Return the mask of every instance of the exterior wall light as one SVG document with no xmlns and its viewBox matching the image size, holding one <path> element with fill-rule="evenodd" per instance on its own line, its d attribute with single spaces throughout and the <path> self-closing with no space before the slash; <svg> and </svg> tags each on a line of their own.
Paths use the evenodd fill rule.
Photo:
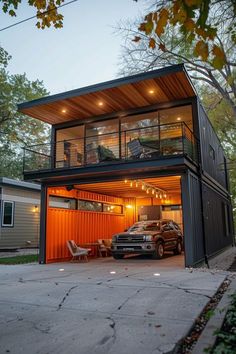
<svg viewBox="0 0 236 354">
<path fill-rule="evenodd" d="M 127 209 L 132 209 L 133 207 L 133 206 L 129 204 L 127 205 L 126 206 Z"/>
</svg>

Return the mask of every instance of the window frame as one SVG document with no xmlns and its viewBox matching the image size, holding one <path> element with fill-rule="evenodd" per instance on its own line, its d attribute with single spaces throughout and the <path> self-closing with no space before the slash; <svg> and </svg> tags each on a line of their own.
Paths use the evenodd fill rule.
<svg viewBox="0 0 236 354">
<path fill-rule="evenodd" d="M 15 210 L 15 202 L 13 201 L 6 200 L 2 200 L 1 207 L 1 213 L 2 211 L 1 220 L 1 227 L 4 228 L 13 228 L 14 226 Z M 11 220 L 11 224 L 4 224 L 4 215 L 5 207 L 5 203 L 10 203 L 12 206 Z"/>
</svg>

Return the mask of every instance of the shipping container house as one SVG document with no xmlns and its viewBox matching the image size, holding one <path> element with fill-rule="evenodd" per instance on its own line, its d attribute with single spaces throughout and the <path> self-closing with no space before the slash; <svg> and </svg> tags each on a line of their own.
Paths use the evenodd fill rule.
<svg viewBox="0 0 236 354">
<path fill-rule="evenodd" d="M 52 125 L 51 143 L 24 148 L 24 179 L 30 181 L 36 181 L 42 183 L 41 203 L 40 262 L 45 263 L 70 259 L 65 240 L 73 239 L 79 244 L 95 242 L 102 238 L 111 238 L 114 233 L 121 232 L 136 221 L 157 218 L 172 218 L 181 225 L 184 234 L 185 266 L 191 266 L 204 262 L 233 244 L 233 225 L 226 157 L 219 141 L 195 91 L 184 65 L 176 65 L 157 70 L 143 73 L 71 91 L 20 104 L 18 109 L 23 113 Z"/>
</svg>

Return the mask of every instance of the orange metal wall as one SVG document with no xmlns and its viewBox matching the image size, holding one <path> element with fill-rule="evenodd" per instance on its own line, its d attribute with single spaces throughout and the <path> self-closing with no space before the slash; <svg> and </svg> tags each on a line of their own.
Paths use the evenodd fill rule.
<svg viewBox="0 0 236 354">
<path fill-rule="evenodd" d="M 114 214 L 98 212 L 71 210 L 55 208 L 48 208 L 47 213 L 46 246 L 46 262 L 53 262 L 68 259 L 70 256 L 66 244 L 67 240 L 72 239 L 79 244 L 97 242 L 97 239 L 104 238 L 111 238 L 113 234 L 123 231 L 135 222 L 135 206 L 134 199 L 123 198 L 119 198 L 81 191 L 75 191 L 75 190 L 68 192 L 64 188 L 56 189 L 52 188 L 48 190 L 48 195 L 53 195 L 83 198 L 89 200 L 93 200 L 124 205 L 124 214 Z M 131 205 L 133 208 L 126 208 L 126 205 Z"/>
<path fill-rule="evenodd" d="M 143 205 L 143 206 L 148 205 L 170 205 L 181 204 L 181 198 L 180 194 L 172 194 L 172 196 L 168 199 L 150 198 L 152 197 L 141 198 L 137 198 L 136 203 L 137 207 Z"/>
</svg>

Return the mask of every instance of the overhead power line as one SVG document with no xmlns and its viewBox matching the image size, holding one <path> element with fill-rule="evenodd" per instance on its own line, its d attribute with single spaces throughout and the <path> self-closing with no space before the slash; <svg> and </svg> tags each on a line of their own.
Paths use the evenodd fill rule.
<svg viewBox="0 0 236 354">
<path fill-rule="evenodd" d="M 32 16 L 20 21 L 13 24 L 5 27 L 1 29 L 0 28 L 0 32 L 16 26 L 23 23 L 33 19 L 38 17 L 36 16 L 38 15 L 33 15 L 35 16 Z M 78 1 L 79 0 L 72 0 L 67 3 L 60 5 L 49 10 L 43 12 L 39 15 L 44 15 L 53 11 L 56 9 L 66 6 Z"/>
</svg>

